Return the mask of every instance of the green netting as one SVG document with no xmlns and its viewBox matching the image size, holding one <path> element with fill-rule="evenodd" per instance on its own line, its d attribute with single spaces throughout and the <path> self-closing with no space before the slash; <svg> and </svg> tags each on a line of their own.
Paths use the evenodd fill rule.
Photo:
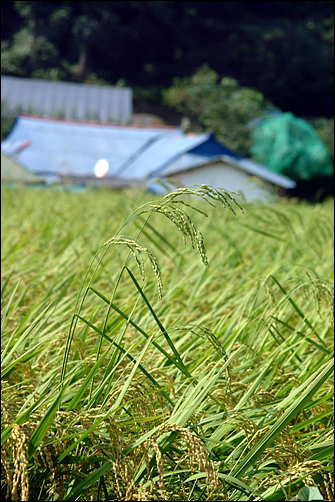
<svg viewBox="0 0 335 502">
<path fill-rule="evenodd" d="M 266 166 L 273 171 L 288 176 L 296 181 L 303 180 L 309 180 L 318 177 L 332 175 L 333 171 L 332 161 L 328 150 L 312 126 L 305 121 L 288 112 L 279 115 L 273 118 L 266 120 L 252 131 L 253 145 L 250 150 L 251 155 L 260 163 Z"/>
</svg>

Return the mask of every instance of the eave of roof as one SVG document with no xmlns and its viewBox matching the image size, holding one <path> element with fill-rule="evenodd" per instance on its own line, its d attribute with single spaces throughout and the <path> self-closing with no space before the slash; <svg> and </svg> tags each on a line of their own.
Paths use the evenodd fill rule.
<svg viewBox="0 0 335 502">
<path fill-rule="evenodd" d="M 181 156 L 208 139 L 209 135 L 205 133 L 194 136 L 185 135 L 174 139 L 172 142 L 170 138 L 158 138 L 133 162 L 128 166 L 120 176 L 123 177 L 138 178 L 137 173 L 145 173 L 145 177 L 155 177 L 164 171 L 165 167 L 169 165 Z"/>
<path fill-rule="evenodd" d="M 162 177 L 171 176 L 177 173 L 199 168 L 203 166 L 207 166 L 221 161 L 254 176 L 258 177 L 273 184 L 288 189 L 296 187 L 296 182 L 283 175 L 271 171 L 267 168 L 256 163 L 250 159 L 244 158 L 237 160 L 227 155 L 219 155 L 206 159 L 194 166 L 185 166 L 184 168 L 176 167 L 174 170 L 172 166 L 159 173 Z"/>
</svg>

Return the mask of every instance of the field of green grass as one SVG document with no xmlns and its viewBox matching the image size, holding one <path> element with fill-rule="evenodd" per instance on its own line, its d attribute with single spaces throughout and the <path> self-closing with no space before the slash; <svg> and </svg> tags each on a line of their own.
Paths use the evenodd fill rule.
<svg viewBox="0 0 335 502">
<path fill-rule="evenodd" d="M 333 200 L 314 206 L 295 201 L 274 201 L 267 205 L 239 202 L 243 210 L 223 193 L 212 193 L 206 188 L 198 189 L 198 197 L 181 194 L 162 199 L 139 192 L 88 191 L 84 193 L 2 188 L 1 310 L 2 314 L 1 373 L 2 377 L 2 459 L 1 492 L 3 500 L 73 501 L 78 500 L 225 500 L 233 501 L 334 500 L 333 463 Z"/>
</svg>

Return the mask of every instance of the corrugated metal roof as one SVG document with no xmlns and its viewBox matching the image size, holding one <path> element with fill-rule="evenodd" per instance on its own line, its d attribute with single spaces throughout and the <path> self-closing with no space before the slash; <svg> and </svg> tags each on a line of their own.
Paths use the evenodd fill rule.
<svg viewBox="0 0 335 502">
<path fill-rule="evenodd" d="M 155 176 L 163 170 L 168 165 L 186 152 L 208 139 L 209 135 L 207 134 L 201 134 L 190 137 L 179 132 L 167 135 L 163 133 L 157 137 L 155 142 L 152 142 L 148 148 L 122 172 L 121 177 L 125 179 L 133 179 L 143 177 Z"/>
<path fill-rule="evenodd" d="M 12 182 L 25 183 L 37 183 L 42 181 L 41 178 L 35 175 L 29 171 L 25 169 L 14 160 L 1 153 L 1 182 L 8 183 Z"/>
<path fill-rule="evenodd" d="M 190 134 L 189 137 L 197 137 L 200 139 L 193 144 L 190 142 L 189 147 L 180 152 L 180 154 L 160 165 L 152 172 L 151 177 L 163 175 L 167 172 L 175 172 L 182 171 L 202 165 L 206 164 L 208 160 L 219 155 L 226 155 L 236 160 L 239 160 L 243 158 L 220 143 L 214 138 L 214 134 L 206 134 L 198 135 Z"/>
<path fill-rule="evenodd" d="M 11 110 L 32 113 L 37 113 L 44 116 L 62 116 L 66 118 L 98 120 L 102 122 L 115 122 L 125 124 L 132 119 L 132 92 L 131 88 L 126 88 L 65 82 L 57 82 L 38 79 L 32 79 L 7 76 L 1 76 L 1 100 L 5 100 Z"/>
<path fill-rule="evenodd" d="M 120 178 L 124 178 L 121 173 L 131 157 L 135 162 L 136 157 L 154 140 L 161 136 L 185 136 L 176 128 L 140 128 L 112 125 L 99 125 L 75 121 L 57 120 L 19 115 L 8 137 L 1 144 L 1 150 L 9 155 L 16 154 L 17 160 L 33 172 L 43 175 L 93 175 L 96 162 L 102 158 L 107 160 L 110 167 L 106 176 L 112 176 L 120 172 Z M 146 164 L 139 165 L 134 175 L 138 180 L 147 176 L 148 172 Z M 20 145 L 29 143 L 30 145 L 20 150 Z M 129 170 L 124 179 L 130 179 Z"/>
<path fill-rule="evenodd" d="M 295 186 L 294 182 L 288 178 L 273 172 L 249 159 L 243 158 L 235 154 L 234 157 L 225 153 L 228 149 L 215 140 L 211 134 L 185 134 L 178 128 L 159 128 L 112 125 L 106 125 L 85 122 L 49 119 L 25 115 L 18 117 L 10 133 L 1 145 L 1 150 L 9 155 L 15 154 L 18 161 L 35 173 L 45 176 L 58 176 L 87 177 L 94 176 L 94 168 L 98 160 L 105 159 L 110 166 L 105 178 L 117 177 L 121 182 L 143 182 L 147 179 L 160 176 L 165 177 L 179 172 L 222 160 L 246 172 L 286 188 L 291 188 Z M 221 155 L 209 155 L 211 151 L 221 151 Z"/>
</svg>

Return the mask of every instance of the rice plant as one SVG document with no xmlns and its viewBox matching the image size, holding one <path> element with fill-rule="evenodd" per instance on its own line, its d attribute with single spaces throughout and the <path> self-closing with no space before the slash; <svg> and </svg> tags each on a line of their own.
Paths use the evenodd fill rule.
<svg viewBox="0 0 335 502">
<path fill-rule="evenodd" d="M 129 190 L 119 193 L 103 191 L 78 194 L 24 189 L 2 189 L 2 479 L 2 497 L 6 500 L 292 500 L 316 499 L 334 500 L 333 467 L 333 201 L 312 207 L 295 201 L 274 201 L 268 205 L 239 203 L 238 195 L 204 185 L 175 191 L 161 199 L 150 200 L 148 194 Z"/>
</svg>

